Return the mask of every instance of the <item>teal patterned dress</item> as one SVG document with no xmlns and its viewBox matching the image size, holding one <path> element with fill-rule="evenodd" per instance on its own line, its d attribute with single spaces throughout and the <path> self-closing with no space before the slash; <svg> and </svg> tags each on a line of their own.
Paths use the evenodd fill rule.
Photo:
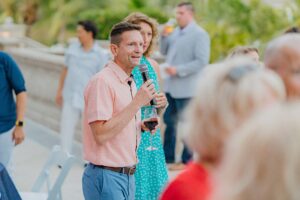
<svg viewBox="0 0 300 200">
<path fill-rule="evenodd" d="M 150 146 L 150 132 L 145 132 L 141 134 L 141 140 L 137 152 L 139 163 L 137 164 L 137 168 L 135 174 L 136 189 L 135 198 L 137 200 L 156 200 L 159 196 L 164 188 L 168 180 L 168 176 L 166 164 L 162 144 L 160 133 L 160 130 L 157 130 L 152 139 L 152 145 L 159 149 L 154 151 L 149 151 L 145 149 Z M 147 64 L 149 73 L 149 78 L 153 80 L 155 87 L 156 91 L 159 91 L 159 85 L 157 76 L 155 71 L 148 60 L 144 57 L 141 58 L 141 64 Z M 143 79 L 139 70 L 136 66 L 132 72 L 134 80 L 138 90 L 143 83 Z M 145 107 L 142 107 L 141 111 L 142 113 L 142 119 L 144 119 L 144 115 Z"/>
</svg>

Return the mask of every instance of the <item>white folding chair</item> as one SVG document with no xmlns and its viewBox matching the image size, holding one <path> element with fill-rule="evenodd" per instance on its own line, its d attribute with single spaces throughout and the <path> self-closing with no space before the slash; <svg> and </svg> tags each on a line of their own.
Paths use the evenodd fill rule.
<svg viewBox="0 0 300 200">
<path fill-rule="evenodd" d="M 60 200 L 62 199 L 61 190 L 62 185 L 67 175 L 75 161 L 75 157 L 63 151 L 62 151 L 60 146 L 56 145 L 57 146 L 54 146 L 50 155 L 48 159 L 33 186 L 31 190 L 31 192 L 22 192 L 20 193 L 23 200 Z M 50 171 L 52 167 L 57 167 L 57 165 L 61 167 L 60 171 L 53 184 L 50 183 Z M 41 192 L 42 189 L 45 184 L 48 192 L 49 193 L 45 193 Z"/>
</svg>

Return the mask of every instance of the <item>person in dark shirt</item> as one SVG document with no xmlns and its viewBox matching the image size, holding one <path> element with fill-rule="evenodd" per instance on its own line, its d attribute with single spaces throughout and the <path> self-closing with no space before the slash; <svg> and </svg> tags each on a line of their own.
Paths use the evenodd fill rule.
<svg viewBox="0 0 300 200">
<path fill-rule="evenodd" d="M 0 51 L 0 163 L 7 167 L 11 159 L 13 147 L 21 143 L 24 139 L 25 135 L 23 129 L 25 108 L 26 104 L 26 93 L 25 82 L 22 74 L 18 66 L 15 62 L 7 53 Z M 17 97 L 14 99 L 13 91 Z"/>
</svg>

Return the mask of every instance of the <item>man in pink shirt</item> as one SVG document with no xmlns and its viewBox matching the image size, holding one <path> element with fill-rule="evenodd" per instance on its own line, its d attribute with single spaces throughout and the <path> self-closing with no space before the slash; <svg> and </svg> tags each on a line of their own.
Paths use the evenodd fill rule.
<svg viewBox="0 0 300 200">
<path fill-rule="evenodd" d="M 138 65 L 143 52 L 143 39 L 140 33 L 140 27 L 126 22 L 122 22 L 114 26 L 110 34 L 111 50 L 114 57 L 113 61 L 109 62 L 102 71 L 95 75 L 90 81 L 85 90 L 84 135 L 84 158 L 91 163 L 86 168 L 83 175 L 83 192 L 86 200 L 116 200 L 127 199 L 134 200 L 135 187 L 134 180 L 135 165 L 137 162 L 136 152 L 141 131 L 140 112 L 140 108 L 149 103 L 154 98 L 155 90 L 151 80 L 146 82 L 139 91 L 136 91 L 136 87 L 130 76 L 134 66 Z"/>
</svg>

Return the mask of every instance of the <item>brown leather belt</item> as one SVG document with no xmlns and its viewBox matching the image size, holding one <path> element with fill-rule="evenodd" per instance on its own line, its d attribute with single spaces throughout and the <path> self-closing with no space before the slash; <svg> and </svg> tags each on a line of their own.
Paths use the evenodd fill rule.
<svg viewBox="0 0 300 200">
<path fill-rule="evenodd" d="M 136 170 L 136 166 L 130 167 L 110 167 L 106 166 L 98 165 L 91 164 L 92 166 L 100 168 L 105 169 L 116 172 L 125 174 L 129 175 L 133 175 L 134 174 Z"/>
</svg>

